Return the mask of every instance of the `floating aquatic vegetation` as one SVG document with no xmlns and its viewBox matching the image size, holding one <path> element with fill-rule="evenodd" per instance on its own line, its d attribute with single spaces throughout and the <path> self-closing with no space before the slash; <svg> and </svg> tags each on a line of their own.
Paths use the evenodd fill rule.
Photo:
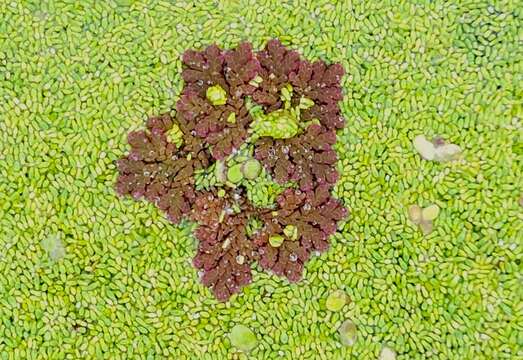
<svg viewBox="0 0 523 360">
<path fill-rule="evenodd" d="M 432 141 L 428 141 L 423 135 L 419 135 L 415 137 L 413 143 L 415 148 L 422 157 L 426 160 L 433 160 L 439 162 L 446 162 L 455 160 L 459 159 L 462 151 L 460 147 L 456 144 L 446 143 L 441 137 L 437 137 Z"/>
<path fill-rule="evenodd" d="M 384 346 L 381 351 L 379 356 L 379 360 L 395 360 L 396 358 L 396 352 L 392 349 L 386 346 Z"/>
<path fill-rule="evenodd" d="M 521 248 L 522 142 L 523 97 L 520 36 L 523 20 L 519 1 L 217 1 L 53 1 L 3 1 L 0 11 L 0 71 L 0 356 L 16 359 L 95 359 L 100 358 L 237 359 L 378 359 L 384 344 L 395 351 L 398 359 L 512 359 L 521 357 Z M 297 284 L 253 270 L 254 283 L 225 304 L 216 304 L 188 262 L 194 255 L 193 223 L 171 226 L 151 204 L 126 198 L 117 201 L 110 186 L 115 182 L 116 162 L 128 148 L 124 135 L 126 129 L 141 130 L 146 114 L 159 114 L 174 108 L 184 86 L 182 56 L 184 50 L 215 42 L 230 49 L 246 38 L 259 50 L 273 36 L 307 58 L 341 63 L 348 74 L 342 78 L 344 98 L 339 104 L 348 126 L 336 132 L 339 179 L 330 192 L 351 210 L 351 217 L 330 240 L 331 251 L 307 262 L 305 280 Z M 424 132 L 429 142 L 438 133 L 462 148 L 467 160 L 444 164 L 423 160 L 412 146 L 414 136 Z M 441 207 L 432 236 L 426 238 L 405 220 L 406 204 L 428 205 L 435 202 Z M 208 145 L 177 122 L 167 134 L 170 143 L 199 151 L 213 163 Z M 234 324 L 245 324 L 257 335 L 258 345 L 248 354 L 239 354 L 227 336 Z M 276 208 L 276 199 L 283 191 L 272 175 L 260 173 L 271 199 L 254 185 L 244 194 Z M 322 304 L 332 289 L 346 289 L 353 302 L 338 313 L 327 312 Z M 53 263 L 39 243 L 46 235 L 59 234 L 67 255 Z M 358 339 L 352 347 L 341 346 L 337 329 L 346 316 L 358 325 Z M 300 109 L 300 117 L 318 118 L 313 111 Z M 250 237 L 259 228 L 251 216 Z M 210 80 L 222 78 L 207 68 Z M 217 196 L 230 190 L 220 185 Z M 260 79 L 254 78 L 248 84 L 255 87 Z"/>
<path fill-rule="evenodd" d="M 337 104 L 341 97 L 340 83 L 343 70 L 339 64 L 327 65 L 320 61 L 311 64 L 276 40 L 270 40 L 264 50 L 254 53 L 250 44 L 242 43 L 235 50 L 223 51 L 213 44 L 200 52 L 192 50 L 186 51 L 183 57 L 184 68 L 182 74 L 186 83 L 176 107 L 176 117 L 167 114 L 149 119 L 146 130 L 129 133 L 128 141 L 132 148 L 126 157 L 118 161 L 119 175 L 116 186 L 118 193 L 148 200 L 164 211 L 174 224 L 187 217 L 199 223 L 194 235 L 200 242 L 193 262 L 195 267 L 202 270 L 201 282 L 210 287 L 218 300 L 225 300 L 252 281 L 251 264 L 256 261 L 265 269 L 294 281 L 299 281 L 305 263 L 313 252 L 322 252 L 328 248 L 328 237 L 336 231 L 337 223 L 346 216 L 346 209 L 329 193 L 338 178 L 335 166 L 337 155 L 332 147 L 336 139 L 335 129 L 344 125 Z M 258 219 L 260 227 L 253 228 L 251 219 Z"/>
<path fill-rule="evenodd" d="M 257 160 L 253 159 L 248 159 L 250 160 L 247 160 L 241 164 L 241 171 L 244 177 L 249 180 L 253 180 L 257 178 L 260 173 L 261 169 L 261 165 L 260 164 Z"/>
<path fill-rule="evenodd" d="M 327 185 L 317 187 L 315 191 L 303 192 L 298 189 L 286 189 L 277 199 L 278 206 L 275 211 L 269 211 L 259 214 L 259 217 L 265 224 L 254 239 L 254 243 L 259 246 L 258 252 L 260 256 L 259 262 L 262 268 L 269 270 L 278 275 L 287 277 L 291 282 L 300 280 L 304 264 L 309 258 L 313 252 L 323 252 L 329 248 L 328 238 L 336 231 L 337 223 L 346 216 L 347 212 L 340 202 L 331 196 Z"/>
<path fill-rule="evenodd" d="M 348 300 L 348 298 L 346 294 L 343 290 L 337 290 L 330 293 L 326 300 L 326 308 L 330 311 L 336 312 L 341 310 L 346 304 Z"/>
<path fill-rule="evenodd" d="M 302 191 L 309 191 L 320 185 L 324 185 L 333 186 L 338 178 L 338 174 L 334 166 L 337 158 L 335 151 L 331 147 L 334 143 L 336 139 L 336 135 L 334 131 L 323 132 L 322 127 L 316 124 L 311 124 L 305 132 L 291 139 L 277 140 L 268 137 L 262 138 L 256 143 L 255 157 L 262 162 L 266 168 L 278 183 L 282 184 L 291 181 L 296 181 Z"/>
<path fill-rule="evenodd" d="M 206 93 L 206 97 L 212 105 L 225 105 L 227 102 L 227 93 L 219 84 L 217 85 L 211 86 L 207 88 Z M 235 119 L 235 113 L 231 113 L 228 117 L 227 122 L 231 122 L 229 119 L 232 115 Z"/>
<path fill-rule="evenodd" d="M 54 261 L 59 260 L 65 256 L 65 248 L 60 238 L 59 234 L 54 234 L 46 237 L 40 243 L 42 247 L 47 253 L 50 259 Z"/>
<path fill-rule="evenodd" d="M 356 326 L 351 320 L 347 319 L 341 325 L 338 330 L 339 335 L 341 343 L 346 346 L 352 346 L 356 343 L 357 339 L 357 328 Z"/>
<path fill-rule="evenodd" d="M 239 324 L 233 327 L 230 332 L 229 337 L 232 345 L 236 348 L 244 352 L 248 352 L 256 347 L 257 343 L 256 335 L 249 328 L 244 325 Z"/>
<path fill-rule="evenodd" d="M 408 211 L 409 217 L 411 221 L 415 224 L 419 226 L 423 233 L 427 235 L 431 233 L 433 229 L 433 221 L 438 217 L 440 210 L 439 206 L 435 204 L 432 204 L 424 208 L 422 208 L 417 205 L 413 205 L 409 206 Z"/>
</svg>

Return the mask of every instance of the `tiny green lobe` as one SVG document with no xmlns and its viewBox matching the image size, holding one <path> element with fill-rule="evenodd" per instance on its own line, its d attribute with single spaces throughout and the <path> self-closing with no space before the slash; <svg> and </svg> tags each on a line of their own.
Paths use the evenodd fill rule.
<svg viewBox="0 0 523 360">
<path fill-rule="evenodd" d="M 242 172 L 245 177 L 246 178 L 250 180 L 256 179 L 258 176 L 261 170 L 261 165 L 259 161 L 255 159 L 250 159 L 243 163 L 242 168 Z"/>
<path fill-rule="evenodd" d="M 255 335 L 249 328 L 244 325 L 237 325 L 233 327 L 229 336 L 231 343 L 234 347 L 244 352 L 248 352 L 255 348 L 257 344 L 257 340 Z"/>
<path fill-rule="evenodd" d="M 279 235 L 271 235 L 269 239 L 269 244 L 273 247 L 278 247 L 282 245 L 285 238 Z"/>
<path fill-rule="evenodd" d="M 314 101 L 305 97 L 301 97 L 303 98 L 300 98 L 300 102 L 299 107 L 302 109 L 308 109 L 314 106 Z"/>
<path fill-rule="evenodd" d="M 355 324 L 350 320 L 345 320 L 341 325 L 339 329 L 338 330 L 340 338 L 341 343 L 346 346 L 350 346 L 354 345 L 357 339 L 357 329 Z"/>
<path fill-rule="evenodd" d="M 294 225 L 289 224 L 289 225 L 286 226 L 283 231 L 286 236 L 291 240 L 296 240 L 298 237 L 298 228 Z"/>
<path fill-rule="evenodd" d="M 228 169 L 227 174 L 227 180 L 231 182 L 232 183 L 238 183 L 243 179 L 243 175 L 242 170 L 241 171 L 242 165 L 240 164 L 236 164 Z"/>
<path fill-rule="evenodd" d="M 231 112 L 227 118 L 227 122 L 233 124 L 237 123 L 236 122 L 236 115 L 233 111 L 232 114 Z"/>
<path fill-rule="evenodd" d="M 206 92 L 206 98 L 214 105 L 225 105 L 227 101 L 227 94 L 225 90 L 219 85 L 216 85 L 209 87 Z"/>
<path fill-rule="evenodd" d="M 326 307 L 329 311 L 336 312 L 341 310 L 346 303 L 347 301 L 347 296 L 345 292 L 341 290 L 337 290 L 331 293 L 330 293 L 326 301 Z"/>
</svg>

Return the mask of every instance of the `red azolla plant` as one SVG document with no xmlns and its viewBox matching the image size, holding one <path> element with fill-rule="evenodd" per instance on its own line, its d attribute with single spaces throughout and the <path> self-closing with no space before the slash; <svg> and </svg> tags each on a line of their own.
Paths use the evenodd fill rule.
<svg viewBox="0 0 523 360">
<path fill-rule="evenodd" d="M 185 66 L 184 70 L 182 72 L 182 77 L 185 82 L 185 86 L 182 93 L 194 92 L 204 97 L 206 88 L 209 86 L 218 84 L 224 87 L 227 86 L 223 72 L 224 55 L 221 49 L 215 45 L 211 45 L 201 52 L 193 50 L 187 50 L 183 55 L 182 61 Z"/>
<path fill-rule="evenodd" d="M 251 282 L 251 263 L 256 257 L 256 246 L 248 237 L 246 233 L 246 226 L 250 216 L 254 210 L 244 197 L 238 197 L 237 201 L 232 196 L 220 197 L 211 192 L 203 192 L 198 195 L 194 203 L 191 219 L 198 222 L 198 226 L 194 234 L 199 241 L 197 253 L 193 261 L 195 267 L 202 270 L 201 282 L 205 285 L 211 287 L 216 297 L 220 300 L 225 300 L 238 291 L 240 287 Z M 239 211 L 232 210 L 234 205 L 238 206 Z"/>
<path fill-rule="evenodd" d="M 289 75 L 289 79 L 296 93 L 297 97 L 304 96 L 314 101 L 314 106 L 302 112 L 302 120 L 307 121 L 315 118 L 319 120 L 321 125 L 328 130 L 342 128 L 344 124 L 344 120 L 341 115 L 338 103 L 342 98 L 342 91 L 340 81 L 344 73 L 343 67 L 339 64 L 326 65 L 324 62 L 318 61 L 312 64 L 310 62 L 301 60 L 298 66 L 298 69 Z"/>
<path fill-rule="evenodd" d="M 336 140 L 336 133 L 332 130 L 325 130 L 319 125 L 313 124 L 308 127 L 304 133 L 289 139 L 273 139 L 269 137 L 261 138 L 256 144 L 255 155 L 274 176 L 275 180 L 279 183 L 284 183 L 290 180 L 297 181 L 301 190 L 306 191 L 312 190 L 317 185 L 329 184 L 334 185 L 338 176 L 335 166 L 338 157 L 332 147 Z"/>
<path fill-rule="evenodd" d="M 311 63 L 301 58 L 297 52 L 286 48 L 277 40 L 270 40 L 264 50 L 254 53 L 249 43 L 240 44 L 236 49 L 225 51 L 213 44 L 202 51 L 187 50 L 183 57 L 184 68 L 182 74 L 185 85 L 176 107 L 176 117 L 166 114 L 148 119 L 146 130 L 133 132 L 127 136 L 131 148 L 128 155 L 118 161 L 119 176 L 115 187 L 120 195 L 131 195 L 134 199 L 144 198 L 165 211 L 170 221 L 177 223 L 185 217 L 198 223 L 195 233 L 199 245 L 193 263 L 200 271 L 202 283 L 210 288 L 218 299 L 224 301 L 252 281 L 251 266 L 256 261 L 263 268 L 294 282 L 301 278 L 305 264 L 312 254 L 325 251 L 329 246 L 328 237 L 336 231 L 338 221 L 346 217 L 346 208 L 329 194 L 338 177 L 335 167 L 337 156 L 332 147 L 336 140 L 335 130 L 344 125 L 338 104 L 342 96 L 340 81 L 344 70 L 339 64 L 328 65 L 321 61 Z M 195 187 L 195 171 L 208 168 L 216 160 L 225 159 L 246 142 L 253 142 L 255 156 L 277 183 L 295 182 L 295 186 L 283 191 L 272 208 L 259 208 L 250 203 L 242 186 L 214 188 L 198 192 Z M 261 105 L 265 114 L 280 110 L 287 106 L 280 95 L 282 88 L 292 89 L 290 104 L 297 106 L 305 99 L 309 104 L 300 113 L 301 129 L 295 137 L 282 139 L 268 136 L 249 138 L 253 118 L 248 104 Z M 171 142 L 169 133 L 175 124 L 183 136 L 181 145 Z M 257 219 L 259 226 L 254 230 L 248 230 L 251 219 Z"/>
<path fill-rule="evenodd" d="M 120 173 L 116 184 L 116 190 L 121 195 L 130 195 L 136 199 L 144 197 L 165 212 L 170 220 L 174 222 L 180 221 L 182 216 L 190 212 L 195 195 L 193 188 L 194 180 L 193 176 L 194 170 L 207 166 L 209 162 L 204 150 L 199 153 L 195 153 L 185 146 L 179 149 L 173 144 L 169 142 L 166 133 L 173 125 L 173 121 L 169 114 L 165 114 L 160 117 L 153 117 L 149 119 L 146 131 L 129 132 L 128 139 L 131 149 L 128 155 L 117 162 L 117 166 Z M 190 153 L 193 157 L 187 157 Z"/>
<path fill-rule="evenodd" d="M 222 159 L 243 143 L 247 136 L 247 130 L 252 119 L 245 105 L 245 96 L 250 95 L 256 88 L 248 83 L 255 77 L 260 70 L 260 65 L 253 52 L 250 43 L 241 43 L 237 49 L 225 52 L 214 45 L 210 46 L 202 52 L 190 50 L 183 55 L 183 62 L 186 67 L 181 74 L 186 83 L 182 96 L 177 105 L 177 109 L 184 121 L 191 124 L 195 135 L 201 138 L 210 146 L 212 155 L 216 159 Z M 208 87 L 218 85 L 228 94 L 227 101 L 223 106 L 215 106 L 205 97 Z M 233 121 L 227 121 L 232 113 L 235 117 Z"/>
<path fill-rule="evenodd" d="M 263 80 L 260 85 L 253 94 L 253 100 L 265 106 L 267 111 L 278 110 L 282 105 L 279 94 L 281 88 L 290 81 L 289 76 L 298 68 L 300 55 L 295 51 L 286 49 L 278 40 L 270 40 L 263 51 L 258 52 L 257 56 L 261 64 L 261 68 L 258 74 Z"/>
<path fill-rule="evenodd" d="M 287 189 L 278 198 L 278 210 L 263 214 L 261 218 L 266 224 L 261 232 L 255 237 L 254 241 L 259 247 L 258 253 L 260 258 L 260 265 L 264 268 L 272 271 L 278 275 L 285 276 L 291 281 L 298 281 L 301 277 L 303 266 L 313 251 L 322 252 L 328 249 L 328 237 L 336 231 L 338 221 L 346 217 L 346 210 L 339 201 L 331 197 L 328 186 L 324 185 L 305 193 L 297 189 Z M 271 236 L 279 236 L 285 239 L 280 247 L 273 247 L 270 242 Z M 288 228 L 295 229 L 294 234 L 287 232 Z"/>
<path fill-rule="evenodd" d="M 177 105 L 177 110 L 181 121 L 185 123 L 186 127 L 191 130 L 192 135 L 199 138 L 201 143 L 208 146 L 212 155 L 216 159 L 222 159 L 230 154 L 246 140 L 248 127 L 252 119 L 242 99 L 229 101 L 227 104 L 218 108 L 211 105 L 208 100 L 194 92 L 188 92 L 183 94 Z M 231 122 L 227 121 L 231 114 L 235 114 L 235 121 Z"/>
<path fill-rule="evenodd" d="M 294 88 L 293 104 L 297 104 L 302 95 L 314 101 L 314 106 L 302 112 L 302 120 L 307 121 L 315 118 L 319 120 L 322 126 L 328 129 L 343 128 L 344 120 L 340 113 L 338 103 L 342 98 L 341 79 L 344 73 L 343 67 L 339 64 L 326 65 L 323 61 L 310 62 L 306 60 L 302 60 L 297 52 L 287 49 L 277 40 L 270 40 L 265 49 L 257 54 L 262 68 L 258 75 L 264 80 L 253 95 L 253 99 L 258 103 L 266 106 L 267 110 L 276 110 L 283 105 L 279 97 L 279 92 L 285 84 L 290 83 Z"/>
</svg>

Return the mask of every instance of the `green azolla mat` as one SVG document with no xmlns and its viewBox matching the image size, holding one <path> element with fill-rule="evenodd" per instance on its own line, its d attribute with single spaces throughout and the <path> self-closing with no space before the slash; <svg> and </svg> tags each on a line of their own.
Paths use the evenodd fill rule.
<svg viewBox="0 0 523 360">
<path fill-rule="evenodd" d="M 514 359 L 523 355 L 522 271 L 523 210 L 518 203 L 522 190 L 523 12 L 519 1 L 392 1 L 388 0 L 330 1 L 74 1 L 0 1 L 0 359 L 133 359 L 246 359 L 232 347 L 228 335 L 235 324 L 246 324 L 257 336 L 258 344 L 248 357 L 254 359 L 376 359 L 384 345 L 395 351 L 398 359 Z M 189 225 L 174 227 L 150 204 L 117 198 L 112 188 L 117 174 L 113 161 L 125 154 L 127 131 L 143 127 L 146 117 L 173 108 L 182 85 L 180 56 L 186 48 L 200 48 L 214 42 L 229 49 L 245 38 L 259 48 L 275 36 L 310 59 L 340 62 L 345 66 L 343 112 L 349 124 L 337 135 L 341 178 L 335 191 L 352 213 L 332 242 L 331 251 L 308 262 L 304 280 L 292 286 L 282 279 L 258 272 L 252 285 L 226 303 L 218 304 L 207 288 L 203 287 L 190 263 L 195 251 Z M 463 148 L 464 160 L 442 164 L 421 160 L 411 143 L 418 134 L 439 135 Z M 408 220 L 407 209 L 412 203 L 424 207 L 436 203 L 441 209 L 432 234 L 425 236 Z M 327 296 L 334 290 L 344 289 L 351 301 L 339 312 L 330 312 L 324 307 Z M 337 329 L 347 318 L 357 326 L 357 338 L 353 346 L 342 346 Z"/>
</svg>

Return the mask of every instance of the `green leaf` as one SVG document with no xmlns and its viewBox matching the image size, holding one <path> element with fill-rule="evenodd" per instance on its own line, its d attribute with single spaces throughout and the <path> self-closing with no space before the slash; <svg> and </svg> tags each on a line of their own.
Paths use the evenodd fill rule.
<svg viewBox="0 0 523 360">
<path fill-rule="evenodd" d="M 232 345 L 238 349 L 244 352 L 248 352 L 255 348 L 257 344 L 257 340 L 255 335 L 249 328 L 245 326 L 240 324 L 233 327 L 229 336 Z"/>
<path fill-rule="evenodd" d="M 258 176 L 261 170 L 261 165 L 259 161 L 255 159 L 250 159 L 243 163 L 242 168 L 242 172 L 245 178 L 251 180 L 256 179 Z"/>
<path fill-rule="evenodd" d="M 234 124 L 236 123 L 236 113 L 232 112 L 231 112 L 227 118 L 227 120 L 225 120 L 229 123 Z"/>
<path fill-rule="evenodd" d="M 347 302 L 347 296 L 345 292 L 341 290 L 337 290 L 331 293 L 330 293 L 326 301 L 326 308 L 330 311 L 336 312 L 341 310 L 345 305 Z"/>
<path fill-rule="evenodd" d="M 314 106 L 314 104 L 315 104 L 313 100 L 307 98 L 302 96 L 300 99 L 299 108 L 302 109 L 308 109 Z"/>
<path fill-rule="evenodd" d="M 280 235 L 271 235 L 269 239 L 269 244 L 273 247 L 277 247 L 281 246 L 284 240 L 284 237 Z"/>
<path fill-rule="evenodd" d="M 338 330 L 340 336 L 340 340 L 342 344 L 346 346 L 350 346 L 354 345 L 357 339 L 357 329 L 355 324 L 350 320 L 345 320 L 341 325 L 339 329 Z"/>
<path fill-rule="evenodd" d="M 216 85 L 209 87 L 206 92 L 206 96 L 209 101 L 214 105 L 225 105 L 227 101 L 227 92 L 219 85 Z"/>
<path fill-rule="evenodd" d="M 286 226 L 283 231 L 286 236 L 291 240 L 296 240 L 298 237 L 298 228 L 294 225 L 289 224 L 289 225 Z"/>
<path fill-rule="evenodd" d="M 228 169 L 227 174 L 227 180 L 231 182 L 232 183 L 238 183 L 243 179 L 243 175 L 242 170 L 241 171 L 242 165 L 240 164 L 236 164 Z"/>
</svg>

